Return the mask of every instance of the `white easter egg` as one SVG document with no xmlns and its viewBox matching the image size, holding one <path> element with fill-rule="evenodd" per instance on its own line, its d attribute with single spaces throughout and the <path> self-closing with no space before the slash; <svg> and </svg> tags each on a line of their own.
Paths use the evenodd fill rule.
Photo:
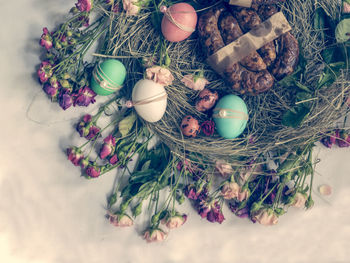
<svg viewBox="0 0 350 263">
<path fill-rule="evenodd" d="M 160 120 L 163 116 L 166 110 L 167 102 L 167 94 L 163 86 L 151 80 L 146 79 L 142 79 L 137 82 L 134 87 L 132 93 L 132 99 L 134 107 L 138 115 L 148 122 L 156 122 Z"/>
</svg>

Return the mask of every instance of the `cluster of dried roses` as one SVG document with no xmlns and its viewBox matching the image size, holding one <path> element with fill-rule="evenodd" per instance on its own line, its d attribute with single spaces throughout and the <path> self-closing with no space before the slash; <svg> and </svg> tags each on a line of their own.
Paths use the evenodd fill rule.
<svg viewBox="0 0 350 263">
<path fill-rule="evenodd" d="M 64 111 L 72 106 L 87 106 L 95 102 L 96 93 L 89 87 L 89 75 L 93 66 L 83 61 L 84 56 L 93 43 L 101 37 L 106 29 L 104 23 L 105 17 L 101 17 L 96 21 L 90 25 L 90 14 L 97 5 L 113 12 L 120 12 L 119 1 L 109 0 L 78 0 L 74 7 L 70 11 L 71 17 L 68 21 L 58 26 L 57 30 L 50 32 L 47 27 L 43 27 L 43 33 L 40 39 L 40 45 L 45 48 L 46 52 L 37 72 L 38 77 L 44 91 L 53 102 L 57 102 Z M 139 12 L 142 5 L 146 4 L 147 1 L 128 0 L 123 0 L 123 9 L 128 15 L 133 15 Z"/>
<path fill-rule="evenodd" d="M 187 87 L 195 91 L 199 91 L 198 98 L 195 104 L 195 108 L 200 112 L 205 112 L 211 109 L 215 104 L 218 98 L 217 92 L 212 92 L 204 87 L 210 82 L 202 76 L 202 72 L 197 75 L 185 75 L 180 81 Z M 198 120 L 193 117 L 189 115 L 183 118 L 181 125 L 183 134 L 190 137 L 196 137 L 201 130 L 205 136 L 209 136 L 213 135 L 215 130 L 215 123 L 211 120 L 206 120 L 200 124 Z M 147 61 L 146 66 L 150 66 L 146 70 L 146 78 L 155 81 L 155 82 L 164 86 L 167 86 L 172 84 L 174 80 L 173 76 L 169 69 L 165 66 L 154 66 L 152 62 Z"/>
</svg>

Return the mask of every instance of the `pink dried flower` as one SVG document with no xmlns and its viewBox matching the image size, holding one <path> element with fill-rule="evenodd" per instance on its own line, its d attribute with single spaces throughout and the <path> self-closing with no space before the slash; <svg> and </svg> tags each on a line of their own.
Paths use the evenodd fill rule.
<svg viewBox="0 0 350 263">
<path fill-rule="evenodd" d="M 185 86 L 193 90 L 200 91 L 202 91 L 209 82 L 208 80 L 202 77 L 196 77 L 192 75 L 185 75 L 181 81 L 182 82 L 183 82 Z"/>
<path fill-rule="evenodd" d="M 350 145 L 350 136 L 344 131 L 336 130 L 336 135 L 337 139 L 336 141 L 339 147 L 343 148 L 344 147 L 349 147 Z"/>
<path fill-rule="evenodd" d="M 84 12 L 89 12 L 92 8 L 93 1 L 91 0 L 78 0 L 78 3 L 77 1 L 76 6 L 79 10 L 79 11 Z"/>
<path fill-rule="evenodd" d="M 119 160 L 117 154 L 112 155 L 109 159 L 109 163 L 112 165 L 113 165 L 117 164 Z"/>
<path fill-rule="evenodd" d="M 79 122 L 76 128 L 77 131 L 79 132 L 80 136 L 85 138 L 89 140 L 92 139 L 98 135 L 100 131 L 100 128 L 94 125 L 94 124 L 92 121 L 92 116 L 88 114 L 86 114 L 85 116 L 84 114 L 83 120 Z"/>
<path fill-rule="evenodd" d="M 99 167 L 93 164 L 89 164 L 86 169 L 85 172 L 87 176 L 87 177 L 92 178 L 96 178 L 100 176 L 101 171 Z"/>
<path fill-rule="evenodd" d="M 76 147 L 71 147 L 67 149 L 67 152 L 68 160 L 70 160 L 75 166 L 79 166 L 80 164 L 80 162 L 84 157 L 80 150 Z"/>
<path fill-rule="evenodd" d="M 221 207 L 217 201 L 213 201 L 209 203 L 205 202 L 207 201 L 202 200 L 199 204 L 198 211 L 202 218 L 204 218 L 206 217 L 208 221 L 213 223 L 216 222 L 220 223 L 221 224 L 224 220 L 225 219 L 223 213 L 222 215 Z"/>
<path fill-rule="evenodd" d="M 322 144 L 328 148 L 330 148 L 336 143 L 337 137 L 338 135 L 339 137 L 339 131 L 337 130 L 332 134 L 330 135 L 325 137 L 320 140 Z"/>
<path fill-rule="evenodd" d="M 304 208 L 305 206 L 305 204 L 307 199 L 306 195 L 299 192 L 297 192 L 293 198 L 293 202 L 292 202 L 291 206 L 298 208 Z"/>
<path fill-rule="evenodd" d="M 108 211 L 107 218 L 108 218 L 110 223 L 115 226 L 118 227 L 128 227 L 133 225 L 133 221 L 129 215 L 119 213 L 113 214 L 109 212 Z"/>
<path fill-rule="evenodd" d="M 235 182 L 225 182 L 221 189 L 221 193 L 224 199 L 228 200 L 231 199 L 237 198 L 239 194 L 240 190 L 240 186 Z"/>
<path fill-rule="evenodd" d="M 147 68 L 146 71 L 146 78 L 164 86 L 166 86 L 171 85 L 174 80 L 174 78 L 170 71 L 166 68 L 158 66 L 153 66 L 155 67 Z"/>
<path fill-rule="evenodd" d="M 114 153 L 115 148 L 116 144 L 116 140 L 114 136 L 113 138 L 113 135 L 108 135 L 104 140 L 104 144 L 103 144 L 99 154 L 100 158 L 103 159 L 110 155 Z"/>
<path fill-rule="evenodd" d="M 53 46 L 53 42 L 52 37 L 50 33 L 46 27 L 44 27 L 43 30 L 43 34 L 41 36 L 40 41 L 40 45 L 46 48 L 46 50 L 50 50 Z"/>
<path fill-rule="evenodd" d="M 248 199 L 250 195 L 250 193 L 249 189 L 244 189 L 243 191 L 241 187 L 240 190 L 238 194 L 237 199 L 240 203 L 241 202 Z"/>
<path fill-rule="evenodd" d="M 349 4 L 344 1 L 343 2 L 343 13 L 345 14 L 349 14 L 350 12 L 350 4 Z"/>
<path fill-rule="evenodd" d="M 92 104 L 96 101 L 95 98 L 97 94 L 91 89 L 89 87 L 85 86 L 85 87 L 79 89 L 78 93 L 74 95 L 74 106 L 78 105 L 79 106 L 88 106 L 91 102 Z"/>
<path fill-rule="evenodd" d="M 278 223 L 278 218 L 276 214 L 270 209 L 261 209 L 253 213 L 253 214 L 251 218 L 253 222 L 257 222 L 265 226 L 274 225 Z"/>
<path fill-rule="evenodd" d="M 189 199 L 196 200 L 202 200 L 207 198 L 208 190 L 206 186 L 206 185 L 195 186 L 191 184 L 188 184 L 184 190 L 184 192 L 185 196 Z"/>
<path fill-rule="evenodd" d="M 163 218 L 162 223 L 166 225 L 169 229 L 173 229 L 177 228 L 181 226 L 185 223 L 187 219 L 187 215 L 186 214 L 180 215 L 181 214 L 177 214 L 173 216 L 167 216 L 164 220 Z"/>
<path fill-rule="evenodd" d="M 201 124 L 201 131 L 207 136 L 212 136 L 214 134 L 215 128 L 215 123 L 213 121 L 209 120 L 205 121 Z"/>
<path fill-rule="evenodd" d="M 44 83 L 48 81 L 49 79 L 53 74 L 53 66 L 50 62 L 46 61 L 43 61 L 40 66 L 37 73 L 41 83 Z"/>
<path fill-rule="evenodd" d="M 234 171 L 233 170 L 232 166 L 223 160 L 217 160 L 216 163 L 215 167 L 216 169 L 223 178 L 227 177 L 233 174 Z"/>
<path fill-rule="evenodd" d="M 140 6 L 137 5 L 138 1 L 139 0 L 123 0 L 123 8 L 126 12 L 127 15 L 134 15 L 138 14 L 140 10 Z"/>
<path fill-rule="evenodd" d="M 167 233 L 161 229 L 157 228 L 155 229 L 151 229 L 147 230 L 144 234 L 144 238 L 148 243 L 155 242 L 160 242 L 166 239 L 167 235 Z"/>
</svg>

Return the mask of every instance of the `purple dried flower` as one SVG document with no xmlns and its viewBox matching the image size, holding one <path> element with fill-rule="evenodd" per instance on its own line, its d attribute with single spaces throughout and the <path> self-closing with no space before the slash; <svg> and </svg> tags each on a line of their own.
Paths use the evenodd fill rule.
<svg viewBox="0 0 350 263">
<path fill-rule="evenodd" d="M 43 61 L 40 66 L 37 73 L 41 83 L 43 83 L 47 82 L 52 75 L 53 73 L 53 65 L 47 61 Z"/>
<path fill-rule="evenodd" d="M 56 87 L 51 85 L 45 84 L 43 90 L 44 88 L 44 92 L 49 96 L 52 101 L 55 101 L 56 100 L 59 93 L 59 87 Z"/>
<path fill-rule="evenodd" d="M 64 93 L 61 94 L 59 98 L 59 104 L 62 109 L 65 110 L 72 106 L 73 104 L 73 97 L 69 94 L 64 92 Z"/>
<path fill-rule="evenodd" d="M 74 100 L 74 106 L 78 105 L 79 106 L 88 106 L 91 102 L 92 104 L 96 101 L 95 98 L 97 94 L 91 89 L 89 87 L 85 86 L 84 88 L 80 88 L 77 94 L 74 95 L 75 99 Z"/>
<path fill-rule="evenodd" d="M 41 36 L 40 41 L 40 45 L 46 48 L 46 50 L 48 50 L 52 48 L 53 46 L 53 42 L 52 37 L 50 33 L 46 27 L 44 27 L 43 30 L 43 34 Z"/>
</svg>

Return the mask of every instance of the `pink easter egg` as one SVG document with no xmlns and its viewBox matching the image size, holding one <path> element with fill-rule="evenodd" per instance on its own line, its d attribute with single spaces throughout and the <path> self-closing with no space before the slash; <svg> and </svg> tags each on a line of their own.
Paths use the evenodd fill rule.
<svg viewBox="0 0 350 263">
<path fill-rule="evenodd" d="M 183 40 L 189 37 L 195 30 L 197 22 L 197 15 L 195 9 L 190 5 L 186 3 L 178 3 L 173 5 L 168 8 L 162 7 L 161 10 L 164 14 L 161 25 L 161 29 L 164 37 L 171 42 L 178 42 Z"/>
</svg>

